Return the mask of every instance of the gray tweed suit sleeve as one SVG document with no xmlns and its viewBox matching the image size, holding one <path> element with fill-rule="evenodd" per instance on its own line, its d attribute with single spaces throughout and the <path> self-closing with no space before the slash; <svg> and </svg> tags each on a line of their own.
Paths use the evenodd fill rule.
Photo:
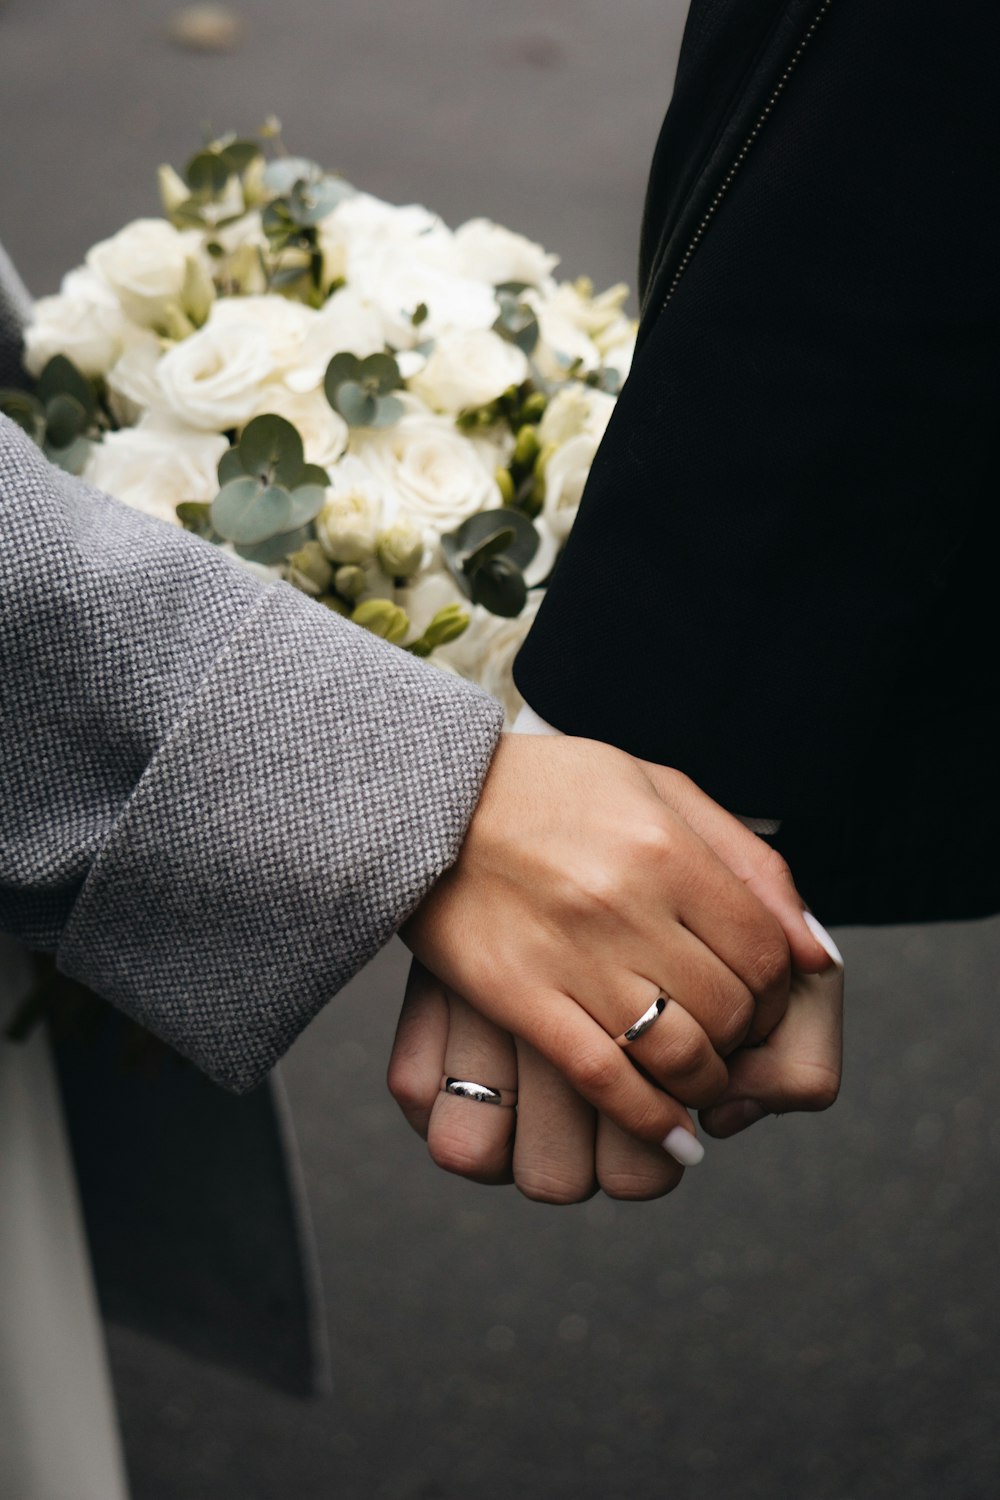
<svg viewBox="0 0 1000 1500">
<path fill-rule="evenodd" d="M 457 854 L 500 731 L 503 713 L 492 698 L 342 621 L 285 584 L 265 585 L 214 547 L 120 505 L 51 467 L 16 427 L 0 418 L 0 928 L 57 955 L 58 964 L 159 1034 L 221 1083 L 241 1092 L 257 1083 L 326 1000 L 383 945 Z"/>
</svg>

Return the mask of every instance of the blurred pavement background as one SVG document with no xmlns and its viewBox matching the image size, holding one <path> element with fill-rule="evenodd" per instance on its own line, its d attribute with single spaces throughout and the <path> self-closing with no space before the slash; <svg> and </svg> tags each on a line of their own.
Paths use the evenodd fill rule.
<svg viewBox="0 0 1000 1500">
<path fill-rule="evenodd" d="M 454 1500 L 473 1493 L 481 1500 L 617 1500 L 639 1494 L 756 1500 L 988 1500 L 1000 1477 L 1000 1365 L 994 1184 L 1000 1153 L 996 1005 L 1000 923 L 946 928 L 841 935 L 850 970 L 846 1088 L 829 1115 L 769 1121 L 710 1154 L 673 1197 L 653 1204 L 547 1209 L 437 1173 L 385 1094 L 383 1072 L 406 968 L 401 947 L 390 949 L 321 1015 L 286 1065 L 329 1295 L 336 1392 L 330 1400 L 299 1403 L 120 1331 L 110 1344 L 136 1500 Z M 567 273 L 632 281 L 644 177 L 671 81 L 683 17 L 679 0 L 506 0 L 426 0 L 418 6 L 383 0 L 240 0 L 244 32 L 235 49 L 214 55 L 181 50 L 164 36 L 176 8 L 159 0 L 5 0 L 0 6 L 0 232 L 35 293 L 50 291 L 90 245 L 134 216 L 156 212 L 155 165 L 182 163 L 198 143 L 201 122 L 248 131 L 276 112 L 290 148 L 338 166 L 356 183 L 391 199 L 425 201 L 452 223 L 485 212 L 561 251 Z"/>
</svg>

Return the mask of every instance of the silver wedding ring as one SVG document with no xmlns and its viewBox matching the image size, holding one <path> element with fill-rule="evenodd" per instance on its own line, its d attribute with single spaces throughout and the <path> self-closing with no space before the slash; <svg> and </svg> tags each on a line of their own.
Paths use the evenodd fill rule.
<svg viewBox="0 0 1000 1500">
<path fill-rule="evenodd" d="M 445 1075 L 440 1083 L 442 1092 L 481 1103 L 504 1108 L 515 1108 L 517 1103 L 517 1091 L 492 1087 L 478 1082 L 456 1078 Z"/>
<path fill-rule="evenodd" d="M 669 997 L 661 993 L 649 1008 L 628 1028 L 620 1035 L 613 1039 L 623 1048 L 628 1046 L 644 1034 L 655 1023 L 666 1007 Z"/>
</svg>

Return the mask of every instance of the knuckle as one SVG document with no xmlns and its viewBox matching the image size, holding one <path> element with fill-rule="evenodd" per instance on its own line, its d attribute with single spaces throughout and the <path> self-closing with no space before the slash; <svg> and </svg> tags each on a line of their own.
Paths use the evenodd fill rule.
<svg viewBox="0 0 1000 1500">
<path fill-rule="evenodd" d="M 433 1103 L 433 1093 L 429 1091 L 421 1073 L 407 1057 L 391 1060 L 387 1074 L 387 1083 L 389 1091 L 395 1101 L 404 1111 L 430 1107 Z"/>
<path fill-rule="evenodd" d="M 694 1028 L 685 1027 L 673 1030 L 665 1040 L 661 1060 L 661 1070 L 671 1075 L 684 1076 L 698 1071 L 704 1062 L 706 1049 L 702 1038 Z"/>
<path fill-rule="evenodd" d="M 574 1171 L 570 1167 L 556 1168 L 533 1165 L 515 1168 L 515 1183 L 519 1192 L 530 1200 L 560 1206 L 566 1206 L 585 1201 L 593 1196 L 598 1187 L 591 1168 Z"/>
<path fill-rule="evenodd" d="M 787 945 L 775 924 L 776 932 L 760 940 L 748 957 L 746 978 L 750 989 L 754 994 L 766 993 L 789 983 L 790 974 L 790 957 Z"/>
<path fill-rule="evenodd" d="M 794 881 L 791 870 L 787 862 L 778 851 L 760 840 L 760 848 L 757 854 L 760 874 L 769 880 L 782 883 L 794 888 Z"/>
<path fill-rule="evenodd" d="M 442 1170 L 464 1177 L 477 1177 L 491 1172 L 496 1166 L 497 1151 L 476 1138 L 450 1131 L 432 1131 L 428 1140 L 428 1150 L 433 1161 Z"/>
<path fill-rule="evenodd" d="M 575 914 L 585 917 L 614 910 L 619 903 L 620 885 L 609 865 L 597 862 L 577 868 L 568 884 L 565 895 L 566 903 Z"/>
<path fill-rule="evenodd" d="M 649 818 L 638 824 L 632 829 L 628 842 L 629 852 L 632 857 L 637 857 L 648 863 L 661 864 L 669 863 L 676 848 L 677 836 L 673 826 L 666 818 Z"/>
<path fill-rule="evenodd" d="M 618 1052 L 601 1048 L 579 1053 L 572 1062 L 569 1072 L 569 1076 L 579 1091 L 587 1097 L 602 1099 L 612 1092 L 619 1080 L 621 1060 Z"/>
<path fill-rule="evenodd" d="M 602 1170 L 599 1179 L 601 1188 L 607 1196 L 620 1200 L 641 1201 L 661 1197 L 673 1191 L 682 1179 L 683 1171 L 680 1166 L 667 1162 L 663 1168 L 620 1167 Z"/>
<path fill-rule="evenodd" d="M 840 1075 L 838 1071 L 824 1064 L 803 1062 L 796 1066 L 790 1079 L 787 1093 L 792 1107 L 801 1111 L 818 1112 L 828 1109 L 836 1102 L 840 1088 Z"/>
<path fill-rule="evenodd" d="M 716 1045 L 724 1053 L 731 1052 L 743 1042 L 753 1022 L 756 1008 L 753 995 L 745 990 L 729 1000 L 717 1026 L 713 1028 Z"/>
</svg>

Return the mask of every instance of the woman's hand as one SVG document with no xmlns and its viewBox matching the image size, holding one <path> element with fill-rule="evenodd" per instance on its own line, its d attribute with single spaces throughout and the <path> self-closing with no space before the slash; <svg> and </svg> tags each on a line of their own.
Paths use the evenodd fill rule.
<svg viewBox="0 0 1000 1500">
<path fill-rule="evenodd" d="M 830 960 L 805 923 L 802 903 L 782 860 L 677 772 L 644 765 L 606 745 L 563 737 L 503 736 L 457 863 L 447 872 L 403 929 L 404 938 L 422 963 L 486 1018 L 531 1046 L 565 1077 L 571 1089 L 631 1137 L 655 1147 L 688 1118 L 677 1099 L 700 1108 L 713 1104 L 728 1084 L 723 1058 L 746 1041 L 761 1040 L 778 1024 L 788 1004 L 791 958 L 803 969 L 821 969 Z M 656 1023 L 625 1052 L 615 1041 L 662 995 L 669 1001 Z"/>
</svg>

